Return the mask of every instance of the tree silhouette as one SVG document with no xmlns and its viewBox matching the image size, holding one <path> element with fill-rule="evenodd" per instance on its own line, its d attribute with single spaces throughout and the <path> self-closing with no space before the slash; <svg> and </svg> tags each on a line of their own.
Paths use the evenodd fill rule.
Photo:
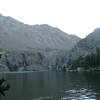
<svg viewBox="0 0 100 100">
<path fill-rule="evenodd" d="M 3 78 L 1 79 L 0 80 L 0 97 L 1 95 L 5 96 L 5 91 L 8 91 L 10 87 L 10 85 L 5 82 L 7 81 Z"/>
<path fill-rule="evenodd" d="M 81 68 L 87 69 L 100 70 L 100 49 L 98 48 L 96 48 L 96 52 L 94 53 L 92 53 L 86 56 L 82 57 L 78 57 L 78 59 L 72 61 L 72 65 L 71 68 L 73 69 L 77 69 L 79 67 L 83 67 Z"/>
</svg>

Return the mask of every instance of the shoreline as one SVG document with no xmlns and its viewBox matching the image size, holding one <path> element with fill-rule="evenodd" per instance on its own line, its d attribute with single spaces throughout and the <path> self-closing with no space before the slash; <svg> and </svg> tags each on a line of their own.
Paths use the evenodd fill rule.
<svg viewBox="0 0 100 100">
<path fill-rule="evenodd" d="M 47 70 L 43 71 L 20 71 L 16 72 L 18 71 L 10 72 L 0 72 L 0 74 L 13 74 L 16 73 L 14 74 L 18 73 L 19 74 L 23 73 L 27 73 L 40 72 L 46 72 Z"/>
<path fill-rule="evenodd" d="M 39 72 L 47 72 L 52 70 L 42 70 L 40 71 L 20 71 L 8 72 L 0 72 L 0 74 L 20 74 L 27 73 L 31 73 L 36 72 L 34 73 Z M 75 70 L 68 70 L 66 71 L 55 71 L 56 72 L 65 72 L 63 73 L 68 72 L 100 72 L 100 70 L 83 70 L 79 71 Z M 53 72 L 54 72 L 54 71 L 53 71 Z"/>
</svg>

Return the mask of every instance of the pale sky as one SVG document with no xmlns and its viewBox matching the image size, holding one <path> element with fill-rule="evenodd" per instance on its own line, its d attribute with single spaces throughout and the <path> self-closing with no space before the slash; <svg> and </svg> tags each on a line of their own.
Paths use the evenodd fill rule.
<svg viewBox="0 0 100 100">
<path fill-rule="evenodd" d="M 0 0 L 0 13 L 6 16 L 10 16 L 18 20 L 27 24 L 32 24 L 30 25 L 39 24 L 48 24 L 52 26 L 57 27 L 69 34 L 76 34 L 77 36 L 84 37 L 88 34 L 90 33 L 96 28 L 100 27 L 100 0 Z"/>
</svg>

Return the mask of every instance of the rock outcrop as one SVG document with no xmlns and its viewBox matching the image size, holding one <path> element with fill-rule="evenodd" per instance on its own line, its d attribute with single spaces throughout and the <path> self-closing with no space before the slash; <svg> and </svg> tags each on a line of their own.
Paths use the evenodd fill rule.
<svg viewBox="0 0 100 100">
<path fill-rule="evenodd" d="M 37 50 L 36 52 L 30 51 L 31 52 L 27 51 L 24 51 L 20 52 L 16 51 L 10 52 L 4 52 L 6 53 L 1 52 L 0 57 L 0 70 L 1 72 L 14 71 L 39 71 L 54 70 L 62 70 L 62 67 L 64 63 L 65 61 L 66 63 L 65 54 L 66 56 L 65 51 L 54 50 L 46 51 L 45 50 L 39 51 Z"/>
</svg>

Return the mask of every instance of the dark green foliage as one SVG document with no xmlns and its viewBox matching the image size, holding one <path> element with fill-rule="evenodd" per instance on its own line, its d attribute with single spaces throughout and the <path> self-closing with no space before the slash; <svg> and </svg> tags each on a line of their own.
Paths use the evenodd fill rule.
<svg viewBox="0 0 100 100">
<path fill-rule="evenodd" d="M 80 68 L 89 69 L 98 70 L 100 65 L 100 51 L 97 47 L 96 49 L 96 53 L 92 53 L 84 57 L 81 56 L 77 59 L 72 61 L 71 68 L 72 69 L 76 69 L 80 67 Z"/>
<path fill-rule="evenodd" d="M 0 80 L 0 95 L 6 96 L 5 95 L 5 91 L 8 91 L 10 87 L 10 85 L 8 84 L 6 84 L 6 80 L 3 78 L 1 79 Z"/>
</svg>

